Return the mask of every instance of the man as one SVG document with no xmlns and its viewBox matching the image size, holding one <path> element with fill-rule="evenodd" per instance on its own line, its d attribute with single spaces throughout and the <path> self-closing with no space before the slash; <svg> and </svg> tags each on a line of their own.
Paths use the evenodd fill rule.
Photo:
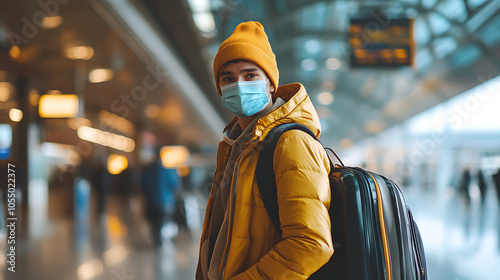
<svg viewBox="0 0 500 280">
<path fill-rule="evenodd" d="M 282 123 L 300 123 L 306 125 L 319 137 L 320 131 L 319 118 L 303 86 L 297 83 L 278 87 L 279 75 L 275 57 L 263 27 L 259 22 L 246 22 L 238 25 L 231 36 L 222 43 L 215 58 L 213 67 L 215 80 L 222 104 L 237 116 L 224 128 L 223 139 L 219 145 L 216 170 L 207 208 L 201 241 L 200 256 L 195 279 L 306 279 L 330 259 L 333 249 L 328 211 L 330 200 L 330 191 L 328 177 L 330 167 L 327 156 L 321 144 L 302 131 L 294 130 L 286 132 L 279 140 L 274 155 L 276 182 L 282 235 L 278 234 L 266 211 L 255 180 L 255 170 L 261 145 L 267 133 L 275 126 Z"/>
</svg>

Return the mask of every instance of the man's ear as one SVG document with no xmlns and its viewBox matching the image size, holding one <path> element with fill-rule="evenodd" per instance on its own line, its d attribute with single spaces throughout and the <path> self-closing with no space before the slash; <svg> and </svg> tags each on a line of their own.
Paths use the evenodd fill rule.
<svg viewBox="0 0 500 280">
<path fill-rule="evenodd" d="M 270 86 L 270 93 L 274 93 L 275 91 L 274 85 L 272 83 Z"/>
</svg>

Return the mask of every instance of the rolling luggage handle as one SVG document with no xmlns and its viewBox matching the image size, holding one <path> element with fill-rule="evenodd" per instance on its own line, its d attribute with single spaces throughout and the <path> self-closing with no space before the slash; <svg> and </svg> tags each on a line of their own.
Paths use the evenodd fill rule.
<svg viewBox="0 0 500 280">
<path fill-rule="evenodd" d="M 332 154 L 333 152 L 333 154 L 339 162 L 341 167 L 345 167 L 345 166 L 338 156 L 333 150 L 334 149 L 332 149 L 328 147 L 324 147 L 324 149 L 330 151 Z M 332 162 L 330 157 L 327 152 L 327 155 L 330 160 L 330 162 Z"/>
</svg>

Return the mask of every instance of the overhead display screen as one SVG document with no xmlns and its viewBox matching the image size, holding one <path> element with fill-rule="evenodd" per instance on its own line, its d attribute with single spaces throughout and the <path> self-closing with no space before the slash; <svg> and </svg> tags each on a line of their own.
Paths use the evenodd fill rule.
<svg viewBox="0 0 500 280">
<path fill-rule="evenodd" d="M 351 19 L 349 30 L 349 44 L 351 48 L 350 59 L 351 66 L 396 66 L 413 65 L 413 60 L 414 48 L 412 27 L 413 23 L 413 19 L 395 19 L 377 20 L 373 19 Z"/>
</svg>

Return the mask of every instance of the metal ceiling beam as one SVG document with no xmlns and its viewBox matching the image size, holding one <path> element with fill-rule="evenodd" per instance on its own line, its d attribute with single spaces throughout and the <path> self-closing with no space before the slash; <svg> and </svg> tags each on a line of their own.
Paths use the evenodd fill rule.
<svg viewBox="0 0 500 280">
<path fill-rule="evenodd" d="M 200 118 L 204 121 L 214 136 L 218 139 L 224 126 L 224 122 L 220 115 L 211 104 L 201 89 L 180 60 L 172 46 L 161 34 L 150 21 L 148 16 L 143 13 L 129 0 L 100 0 L 100 2 L 119 22 L 135 40 L 152 61 L 156 62 L 159 67 L 168 74 L 168 78 L 186 100 L 198 113 Z M 96 0 L 93 4 L 97 5 Z"/>
<path fill-rule="evenodd" d="M 460 22 L 456 20 L 449 18 L 441 12 L 437 10 L 433 10 L 421 8 L 417 11 L 422 14 L 427 14 L 431 12 L 435 13 L 449 21 L 450 25 L 454 27 L 458 28 L 462 31 L 464 35 L 461 39 L 457 38 L 457 43 L 464 41 L 475 43 L 481 50 L 485 56 L 489 57 L 493 65 L 498 69 L 500 69 L 500 60 L 495 56 L 491 50 L 477 34 L 469 31 L 465 23 Z M 431 43 L 434 38 L 433 36 L 431 39 Z M 470 19 L 468 19 L 464 22 L 466 22 Z"/>
</svg>

